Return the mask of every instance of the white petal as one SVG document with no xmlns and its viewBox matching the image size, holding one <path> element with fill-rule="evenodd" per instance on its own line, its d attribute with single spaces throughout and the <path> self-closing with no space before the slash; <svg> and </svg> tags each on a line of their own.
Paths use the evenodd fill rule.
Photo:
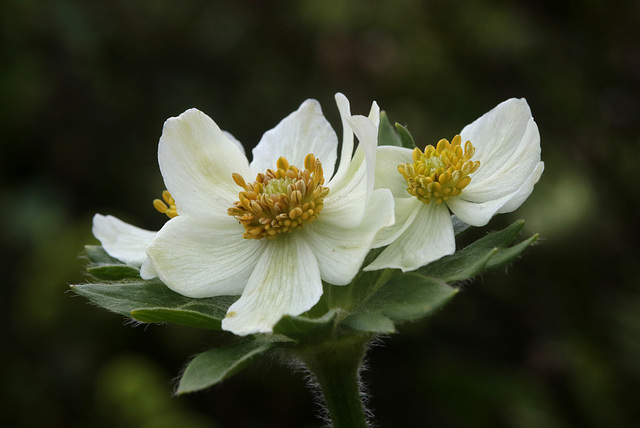
<svg viewBox="0 0 640 428">
<path fill-rule="evenodd" d="M 498 213 L 505 213 L 515 211 L 526 200 L 533 190 L 534 185 L 538 182 L 544 169 L 544 162 L 539 162 L 533 172 L 529 177 L 513 195 L 510 200 L 498 210 Z"/>
<path fill-rule="evenodd" d="M 539 179 L 544 168 L 544 163 L 539 162 L 535 169 L 515 191 L 502 197 L 484 202 L 477 202 L 466 199 L 465 190 L 460 196 L 449 199 L 446 203 L 451 210 L 459 219 L 468 224 L 478 227 L 486 225 L 495 214 L 510 212 L 518 208 L 526 199 L 532 191 L 535 184 Z"/>
<path fill-rule="evenodd" d="M 335 132 L 324 116 L 319 103 L 315 100 L 306 100 L 297 110 L 286 117 L 274 128 L 265 133 L 258 144 L 253 150 L 253 159 L 251 163 L 251 170 L 254 176 L 259 173 L 263 173 L 268 169 L 275 169 L 277 159 L 283 156 L 293 165 L 303 169 L 305 156 L 311 152 L 321 161 L 325 177 L 330 177 L 333 173 L 337 156 L 338 141 Z"/>
<path fill-rule="evenodd" d="M 211 118 L 196 109 L 190 109 L 176 118 L 170 118 L 165 123 L 159 145 L 158 155 L 160 167 L 166 186 L 176 202 L 178 213 L 191 215 L 201 218 L 207 218 L 211 216 L 227 216 L 226 210 L 236 200 L 241 189 L 232 179 L 232 173 L 237 172 L 245 177 L 249 175 L 248 163 L 243 153 L 219 128 Z"/>
<path fill-rule="evenodd" d="M 221 327 L 238 335 L 245 335 L 255 333 L 269 333 L 277 321 L 284 315 L 298 315 L 310 309 L 322 296 L 322 285 L 318 265 L 312 251 L 307 244 L 296 233 L 269 240 L 265 251 L 255 265 L 255 269 L 240 299 L 231 306 Z"/>
<path fill-rule="evenodd" d="M 338 184 L 333 180 L 325 185 L 330 189 L 329 195 L 325 198 L 323 210 L 320 215 L 324 221 L 332 224 L 338 227 L 355 227 L 361 223 L 366 213 L 366 208 L 368 196 L 367 187 L 367 166 L 363 149 L 359 147 L 356 152 L 346 174 L 341 176 Z"/>
<path fill-rule="evenodd" d="M 340 113 L 343 130 L 343 135 L 341 152 L 339 164 L 335 174 L 333 177 L 326 175 L 327 177 L 331 177 L 330 183 L 335 186 L 343 182 L 345 176 L 350 168 L 353 154 L 354 140 L 354 135 L 348 120 L 351 116 L 350 105 L 348 99 L 341 93 L 336 93 L 335 98 Z"/>
<path fill-rule="evenodd" d="M 503 102 L 464 128 L 460 133 L 463 142 L 469 140 L 475 147 L 475 154 L 473 158 L 481 161 L 481 168 L 472 176 L 472 180 L 481 180 L 494 174 L 507 162 L 518 149 L 532 120 L 532 116 L 528 105 L 524 99 L 510 99 Z"/>
<path fill-rule="evenodd" d="M 477 202 L 483 202 L 501 197 L 514 192 L 527 180 L 540 161 L 540 137 L 538 129 L 533 119 L 529 118 L 522 135 L 518 135 L 519 139 L 510 141 L 504 140 L 495 142 L 498 146 L 498 153 L 493 153 L 494 157 L 477 157 L 481 164 L 477 172 L 471 175 L 472 179 L 468 187 L 463 190 L 466 199 Z M 502 156 L 503 153 L 510 153 L 509 157 Z"/>
<path fill-rule="evenodd" d="M 140 268 L 140 274 L 141 278 L 147 280 L 152 279 L 157 277 L 158 275 L 155 269 L 155 268 L 151 262 L 150 259 L 146 258 L 142 264 Z"/>
<path fill-rule="evenodd" d="M 394 197 L 395 215 L 395 225 L 384 229 L 377 235 L 373 248 L 389 244 L 394 240 L 407 228 L 420 207 L 422 203 L 406 191 L 407 187 L 406 181 L 398 171 L 398 165 L 412 161 L 411 150 L 406 148 L 390 146 L 379 146 L 377 150 L 375 178 L 375 188 L 386 188 L 390 189 Z"/>
<path fill-rule="evenodd" d="M 325 221 L 329 222 L 339 227 L 355 227 L 362 222 L 365 215 L 365 208 L 369 197 L 373 189 L 374 169 L 376 155 L 375 150 L 377 143 L 377 128 L 375 124 L 379 122 L 379 109 L 376 103 L 373 103 L 369 117 L 359 116 L 351 116 L 349 103 L 345 96 L 338 92 L 336 99 L 340 112 L 344 129 L 343 144 L 340 162 L 337 172 L 331 180 L 325 184 L 331 191 L 326 199 L 322 215 Z M 353 142 L 353 132 L 352 125 L 356 127 L 360 143 L 352 158 Z"/>
<path fill-rule="evenodd" d="M 243 228 L 231 217 L 209 220 L 205 223 L 188 216 L 178 216 L 168 221 L 148 247 L 147 253 L 161 280 L 170 288 L 179 293 L 189 297 L 206 297 L 222 295 L 237 295 L 242 292 L 254 268 L 257 259 L 264 250 L 264 242 L 242 238 Z"/>
<path fill-rule="evenodd" d="M 407 182 L 397 169 L 399 165 L 407 163 L 413 163 L 412 154 L 411 150 L 403 147 L 387 146 L 379 146 L 377 150 L 375 173 L 375 188 L 389 188 L 392 192 L 395 198 L 403 198 L 410 197 L 416 199 L 407 192 Z"/>
<path fill-rule="evenodd" d="M 93 226 L 92 231 L 94 235 L 101 243 L 107 253 L 111 256 L 127 264 L 140 267 L 147 258 L 145 251 L 148 245 L 157 233 L 155 232 L 142 229 L 124 222 L 115 217 L 96 214 L 93 219 Z"/>
<path fill-rule="evenodd" d="M 380 108 L 376 102 L 374 101 L 372 104 L 368 118 L 373 121 L 375 128 L 377 129 L 379 128 L 380 120 Z M 377 143 L 376 141 L 376 145 L 377 147 Z"/>
<path fill-rule="evenodd" d="M 400 268 L 403 272 L 414 270 L 446 255 L 452 254 L 455 250 L 455 240 L 449 211 L 444 204 L 437 205 L 432 203 L 423 205 L 407 229 L 380 254 L 377 259 L 363 270 L 367 271 L 388 268 Z"/>
<path fill-rule="evenodd" d="M 380 109 L 376 102 L 373 102 L 368 117 L 360 116 L 352 116 L 348 99 L 342 93 L 337 93 L 335 97 L 340 113 L 343 127 L 343 138 L 342 149 L 338 169 L 327 185 L 337 189 L 347 185 L 344 180 L 350 180 L 353 176 L 353 164 L 354 130 L 360 141 L 359 148 L 363 147 L 365 151 L 367 163 L 375 164 L 375 147 L 377 147 L 377 138 L 380 119 Z M 370 182 L 374 177 L 369 177 L 366 179 Z M 356 169 L 360 166 L 356 165 Z"/>
<path fill-rule="evenodd" d="M 378 128 L 374 120 L 363 116 L 353 116 L 349 118 L 349 123 L 351 126 L 359 141 L 359 149 L 363 150 L 365 156 L 366 180 L 366 194 L 368 199 L 374 187 L 375 170 L 376 160 L 376 150 L 378 139 Z"/>
<path fill-rule="evenodd" d="M 423 203 L 413 196 L 409 198 L 394 198 L 394 211 L 395 223 L 389 227 L 382 229 L 376 236 L 374 243 L 373 248 L 377 248 L 383 246 L 388 245 L 400 236 L 412 223 L 415 217 L 421 210 Z"/>
<path fill-rule="evenodd" d="M 484 202 L 474 202 L 465 200 L 462 195 L 460 196 L 449 199 L 446 203 L 450 210 L 462 221 L 470 225 L 478 227 L 486 225 L 493 216 L 497 213 L 499 209 L 509 201 L 512 195 L 507 195 L 497 199 Z"/>
<path fill-rule="evenodd" d="M 235 145 L 239 148 L 242 153 L 246 158 L 246 153 L 243 144 L 238 140 L 232 134 L 228 132 L 223 130 L 223 134 Z"/>
<path fill-rule="evenodd" d="M 300 232 L 313 251 L 317 259 L 323 281 L 336 285 L 347 285 L 358 272 L 366 256 L 371 248 L 377 232 L 384 227 L 392 225 L 394 221 L 393 210 L 393 199 L 391 193 L 386 189 L 378 189 L 372 193 L 363 222 L 355 228 L 338 227 L 322 221 L 322 213 L 317 221 L 310 225 Z"/>
</svg>

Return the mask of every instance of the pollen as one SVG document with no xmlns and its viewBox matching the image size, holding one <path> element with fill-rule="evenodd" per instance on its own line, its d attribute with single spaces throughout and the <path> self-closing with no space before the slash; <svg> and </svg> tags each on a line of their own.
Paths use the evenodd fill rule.
<svg viewBox="0 0 640 428">
<path fill-rule="evenodd" d="M 480 166 L 480 162 L 471 160 L 475 151 L 473 146 L 469 140 L 464 145 L 464 152 L 462 146 L 462 140 L 460 135 L 456 135 L 451 142 L 445 139 L 441 139 L 436 146 L 428 145 L 423 152 L 419 148 L 415 148 L 412 154 L 413 162 L 399 165 L 398 170 L 404 177 L 408 185 L 407 192 L 426 204 L 433 202 L 437 204 L 441 204 L 450 198 L 460 195 L 465 187 L 471 182 L 470 174 L 476 172 Z"/>
<path fill-rule="evenodd" d="M 317 219 L 323 207 L 323 201 L 329 192 L 329 188 L 323 186 L 324 182 L 323 169 L 320 161 L 312 154 L 308 154 L 304 160 L 304 169 L 300 170 L 297 166 L 290 165 L 286 158 L 280 157 L 277 161 L 275 170 L 269 169 L 264 173 L 259 173 L 254 182 L 246 183 L 243 177 L 237 173 L 232 174 L 234 182 L 245 190 L 239 192 L 238 199 L 228 211 L 228 215 L 232 216 L 242 224 L 245 230 L 242 238 L 251 239 L 273 238 L 282 233 L 288 233 L 301 228 Z"/>
<path fill-rule="evenodd" d="M 161 213 L 166 214 L 170 218 L 178 216 L 177 210 L 176 206 L 175 201 L 171 195 L 168 190 L 164 190 L 162 193 L 163 200 L 157 199 L 154 200 L 153 203 L 154 208 Z"/>
</svg>

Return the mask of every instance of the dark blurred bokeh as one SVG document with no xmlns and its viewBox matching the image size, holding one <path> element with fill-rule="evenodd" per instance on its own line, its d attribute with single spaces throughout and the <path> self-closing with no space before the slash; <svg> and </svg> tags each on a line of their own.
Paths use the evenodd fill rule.
<svg viewBox="0 0 640 428">
<path fill-rule="evenodd" d="M 354 112 L 365 113 L 375 99 L 393 120 L 407 125 L 422 146 L 450 136 L 507 97 L 526 97 L 540 128 L 546 171 L 529 200 L 516 213 L 500 216 L 465 240 L 524 217 L 528 234 L 540 232 L 541 242 L 505 272 L 485 274 L 432 319 L 408 326 L 371 351 L 365 379 L 372 397 L 370 403 L 380 427 L 640 427 L 640 320 L 638 170 L 640 155 L 640 7 L 639 1 L 396 1 L 334 0 L 276 1 L 121 0 L 89 2 L 77 0 L 3 0 L 0 4 L 0 234 L 3 269 L 1 288 L 0 425 L 10 427 L 319 427 L 312 395 L 306 390 L 302 374 L 291 374 L 276 361 L 264 362 L 212 390 L 178 398 L 171 395 L 175 378 L 188 357 L 228 339 L 227 335 L 171 326 L 131 327 L 120 317 L 87 304 L 86 300 L 67 292 L 67 284 L 85 281 L 79 256 L 85 243 L 96 243 L 90 232 L 93 213 L 111 214 L 148 229 L 158 229 L 165 220 L 150 204 L 164 188 L 156 163 L 157 142 L 165 119 L 192 107 L 202 109 L 251 149 L 263 134 L 307 98 L 320 99 L 327 117 L 339 128 L 333 94 L 340 90 L 350 98 Z"/>
</svg>

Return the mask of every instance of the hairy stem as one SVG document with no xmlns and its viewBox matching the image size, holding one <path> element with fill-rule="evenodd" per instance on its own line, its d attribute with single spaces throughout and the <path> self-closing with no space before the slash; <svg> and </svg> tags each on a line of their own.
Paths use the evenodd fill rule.
<svg viewBox="0 0 640 428">
<path fill-rule="evenodd" d="M 323 396 L 326 407 L 334 428 L 367 428 L 368 426 L 360 388 L 359 372 L 363 361 L 367 341 L 360 339 L 356 340 L 352 339 L 328 343 L 306 350 L 299 355 L 307 368 L 313 375 L 319 386 Z"/>
</svg>

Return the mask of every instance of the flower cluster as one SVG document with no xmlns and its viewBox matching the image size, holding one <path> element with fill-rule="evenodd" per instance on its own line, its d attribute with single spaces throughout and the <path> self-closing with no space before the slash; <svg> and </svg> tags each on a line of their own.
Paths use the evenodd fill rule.
<svg viewBox="0 0 640 428">
<path fill-rule="evenodd" d="M 269 333 L 284 315 L 298 315 L 310 310 L 323 296 L 323 283 L 342 287 L 352 282 L 372 248 L 385 247 L 363 270 L 399 269 L 411 272 L 456 251 L 452 215 L 468 225 L 483 226 L 496 214 L 516 210 L 531 193 L 542 172 L 539 133 L 525 99 L 508 99 L 463 129 L 450 142 L 444 139 L 423 149 L 379 144 L 380 110 L 374 101 L 368 116 L 352 115 L 345 95 L 335 95 L 343 130 L 341 143 L 315 100 L 308 100 L 271 130 L 265 133 L 248 161 L 242 145 L 205 114 L 193 108 L 165 122 L 158 150 L 159 165 L 167 191 L 152 204 L 170 218 L 158 232 L 143 230 L 111 216 L 95 215 L 92 230 L 110 256 L 139 269 L 143 279 L 157 278 L 172 290 L 186 297 L 241 296 L 228 307 L 221 327 L 238 335 Z"/>
</svg>

